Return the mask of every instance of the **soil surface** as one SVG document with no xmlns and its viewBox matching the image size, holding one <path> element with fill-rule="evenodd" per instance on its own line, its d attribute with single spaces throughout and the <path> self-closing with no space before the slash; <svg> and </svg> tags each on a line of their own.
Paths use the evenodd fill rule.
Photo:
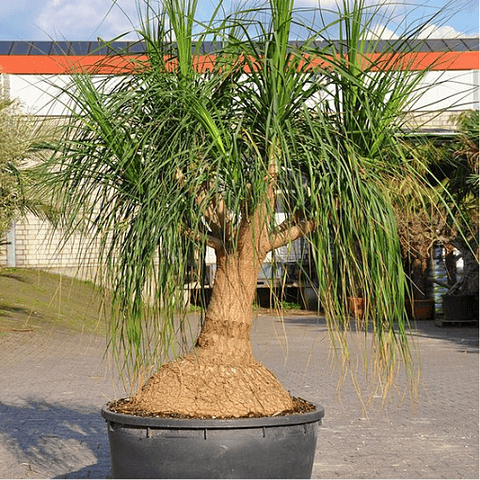
<svg viewBox="0 0 480 480">
<path fill-rule="evenodd" d="M 215 418 L 218 419 L 231 419 L 237 417 L 228 416 L 222 417 L 200 416 L 191 416 L 175 414 L 168 414 L 156 413 L 140 410 L 136 410 L 134 406 L 132 406 L 130 397 L 107 403 L 109 410 L 113 412 L 143 417 L 162 418 L 173 418 L 184 419 L 191 418 L 203 420 Z M 316 406 L 312 403 L 300 398 L 292 397 L 292 401 L 294 406 L 293 410 L 286 410 L 275 416 L 298 415 L 317 410 Z M 239 418 L 259 418 L 262 416 L 252 413 Z"/>
</svg>

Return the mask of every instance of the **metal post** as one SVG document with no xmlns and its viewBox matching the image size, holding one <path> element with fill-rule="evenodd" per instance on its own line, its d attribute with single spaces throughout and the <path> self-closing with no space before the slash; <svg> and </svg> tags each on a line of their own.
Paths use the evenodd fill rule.
<svg viewBox="0 0 480 480">
<path fill-rule="evenodd" d="M 16 267 L 16 243 L 15 226 L 15 222 L 12 221 L 11 227 L 7 233 L 7 267 Z"/>
</svg>

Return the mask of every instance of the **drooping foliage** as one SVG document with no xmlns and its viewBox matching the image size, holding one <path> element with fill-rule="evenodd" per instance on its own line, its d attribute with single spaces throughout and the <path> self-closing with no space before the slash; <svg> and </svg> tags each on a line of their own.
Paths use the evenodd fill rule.
<svg viewBox="0 0 480 480">
<path fill-rule="evenodd" d="M 81 72 L 63 92 L 71 98 L 68 122 L 47 166 L 49 173 L 44 185 L 54 189 L 59 204 L 65 205 L 63 225 L 67 232 L 81 229 L 101 244 L 104 281 L 112 289 L 114 317 L 110 339 L 115 350 L 126 358 L 126 365 L 141 369 L 171 354 L 187 322 L 183 284 L 202 278 L 202 257 L 209 246 L 218 254 L 236 254 L 243 226 L 252 223 L 252 239 L 258 251 L 253 263 L 263 261 L 267 252 L 305 236 L 315 262 L 318 291 L 334 341 L 339 341 L 348 361 L 347 334 L 350 324 L 345 297 L 361 294 L 368 302 L 363 329 L 373 330 L 374 372 L 389 385 L 397 356 L 401 358 L 408 370 L 412 365 L 404 307 L 405 282 L 395 220 L 386 181 L 397 175 L 419 174 L 408 163 L 398 139 L 404 111 L 417 91 L 424 71 L 408 72 L 405 68 L 410 51 L 403 50 L 405 62 L 392 62 L 392 50 L 366 40 L 375 29 L 375 9 L 362 0 L 344 3 L 332 24 L 310 31 L 312 36 L 291 43 L 293 0 L 272 0 L 262 8 L 250 9 L 220 19 L 220 6 L 208 22 L 196 21 L 196 0 L 166 0 L 158 11 L 147 1 L 144 27 L 138 32 L 146 48 L 146 61 L 133 61 L 134 75 L 120 74 L 103 80 Z M 340 41 L 316 42 L 334 26 L 340 31 Z M 410 32 L 392 47 L 398 50 L 416 32 Z M 279 204 L 288 213 L 279 224 L 276 213 Z M 372 59 L 373 46 L 378 54 Z"/>
</svg>

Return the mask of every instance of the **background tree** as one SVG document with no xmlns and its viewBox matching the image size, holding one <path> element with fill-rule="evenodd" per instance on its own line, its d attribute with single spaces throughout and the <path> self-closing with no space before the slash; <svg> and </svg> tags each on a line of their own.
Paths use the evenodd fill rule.
<svg viewBox="0 0 480 480">
<path fill-rule="evenodd" d="M 19 115 L 13 103 L 5 98 L 0 98 L 0 242 L 5 242 L 4 236 L 10 227 L 13 218 L 22 212 L 25 204 L 24 199 L 24 191 L 22 183 L 20 180 L 20 174 L 18 169 L 27 156 L 29 149 L 28 137 L 29 125 L 25 119 Z"/>
<path fill-rule="evenodd" d="M 49 204 L 48 199 L 39 197 L 32 187 L 37 181 L 31 174 L 30 168 L 44 157 L 44 145 L 49 139 L 49 133 L 53 130 L 45 126 L 43 122 L 24 112 L 18 102 L 4 97 L 0 97 L 0 244 L 6 244 L 5 235 L 11 226 L 13 220 L 23 216 L 28 212 L 54 220 L 53 210 Z"/>
<path fill-rule="evenodd" d="M 339 343 L 348 367 L 350 319 L 343 298 L 353 284 L 368 298 L 367 328 L 373 332 L 371 346 L 375 360 L 367 366 L 385 389 L 392 382 L 397 356 L 409 371 L 412 367 L 404 305 L 405 281 L 394 213 L 386 181 L 400 175 L 417 174 L 397 151 L 396 134 L 401 126 L 401 115 L 424 72 L 405 72 L 409 51 L 393 60 L 392 50 L 385 50 L 372 61 L 366 37 L 375 29 L 374 18 L 380 7 L 369 7 L 361 0 L 344 4 L 332 24 L 308 30 L 311 34 L 299 43 L 289 43 L 293 18 L 293 0 L 272 0 L 264 7 L 217 18 L 218 9 L 210 22 L 195 22 L 197 0 L 166 0 L 158 13 L 147 1 L 141 37 L 145 43 L 147 60 L 132 64 L 135 74 L 102 81 L 82 72 L 64 92 L 71 97 L 70 118 L 48 164 L 47 187 L 54 189 L 57 204 L 65 206 L 62 223 L 68 234 L 79 228 L 101 242 L 105 284 L 111 288 L 114 315 L 109 340 L 124 368 L 139 372 L 156 365 L 159 369 L 122 409 L 134 412 L 144 411 L 206 416 L 272 415 L 293 408 L 292 399 L 270 372 L 253 358 L 250 333 L 258 275 L 268 253 L 303 236 L 309 241 L 317 269 L 320 296 L 333 341 Z M 184 353 L 178 341 L 187 326 L 183 284 L 193 251 L 201 255 L 210 246 L 216 255 L 216 272 L 212 295 L 192 348 Z M 315 41 L 331 28 L 341 33 L 340 44 L 329 41 L 321 48 Z M 275 215 L 279 204 L 288 215 L 279 225 Z M 400 46 L 413 31 L 397 42 Z"/>
</svg>

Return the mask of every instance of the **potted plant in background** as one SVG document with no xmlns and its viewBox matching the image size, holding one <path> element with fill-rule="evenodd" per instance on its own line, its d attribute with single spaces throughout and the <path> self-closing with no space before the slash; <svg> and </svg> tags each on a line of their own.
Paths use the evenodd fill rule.
<svg viewBox="0 0 480 480">
<path fill-rule="evenodd" d="M 421 134 L 405 137 L 406 154 L 417 167 L 423 180 L 417 179 L 412 183 L 410 178 L 396 178 L 391 184 L 404 265 L 409 285 L 407 310 L 412 318 L 422 319 L 433 318 L 434 301 L 430 296 L 433 281 L 448 289 L 444 299 L 448 303 L 463 305 L 466 294 L 465 302 L 470 304 L 465 313 L 469 319 L 477 317 L 478 285 L 478 111 L 469 111 L 453 118 L 459 128 L 459 132 L 454 139 L 423 140 Z M 445 252 L 445 263 L 448 274 L 448 284 L 431 278 L 430 271 L 434 245 L 443 245 Z M 460 258 L 465 264 L 465 272 L 458 281 L 457 263 Z M 458 319 L 467 318 L 459 312 L 453 315 Z M 451 315 L 447 305 L 447 318 Z"/>
<path fill-rule="evenodd" d="M 419 320 L 434 319 L 435 303 L 433 297 L 431 274 L 432 250 L 437 237 L 435 227 L 436 209 L 424 201 L 428 196 L 418 183 L 409 186 L 405 181 L 400 180 L 399 184 L 394 187 L 402 191 L 402 201 L 396 205 L 396 213 L 399 237 L 402 250 L 402 255 L 404 270 L 407 277 L 408 286 L 406 302 L 407 313 L 411 319 Z M 404 200 L 409 197 L 408 192 L 412 194 L 409 201 Z"/>
<path fill-rule="evenodd" d="M 113 477 L 254 477 L 310 476 L 318 425 L 324 409 L 292 397 L 267 368 L 254 359 L 249 339 L 258 274 L 268 253 L 301 237 L 308 239 L 315 261 L 319 295 L 332 336 L 341 346 L 348 366 L 348 333 L 347 278 L 357 280 L 368 301 L 368 327 L 372 332 L 376 361 L 369 366 L 387 389 L 394 377 L 394 358 L 402 358 L 407 372 L 412 370 L 404 305 L 405 282 L 395 219 L 386 180 L 412 174 L 397 141 L 401 115 L 425 72 L 406 68 L 410 51 L 393 57 L 391 49 L 372 56 L 379 42 L 366 42 L 382 7 L 369 7 L 361 0 L 343 4 L 332 24 L 319 27 L 302 25 L 302 43 L 289 43 L 293 21 L 293 0 L 271 0 L 265 7 L 218 18 L 221 4 L 209 22 L 195 22 L 197 0 L 166 0 L 158 12 L 146 1 L 144 23 L 140 32 L 147 54 L 113 79 L 100 80 L 82 72 L 63 93 L 71 96 L 70 117 L 46 167 L 44 186 L 54 192 L 55 204 L 63 206 L 62 225 L 67 234 L 79 229 L 100 241 L 105 283 L 111 295 L 113 317 L 108 343 L 118 357 L 121 370 L 128 376 L 157 370 L 130 398 L 110 402 L 102 411 L 109 424 Z M 191 251 L 204 252 L 208 245 L 216 254 L 216 272 L 211 297 L 193 342 L 180 343 L 188 323 L 183 287 L 186 270 L 191 277 Z M 333 27 L 341 42 L 315 43 Z M 280 225 L 275 220 L 278 203 L 287 214 Z M 415 31 L 397 41 L 396 48 Z"/>
<path fill-rule="evenodd" d="M 479 283 L 479 266 L 478 262 L 479 244 L 479 171 L 479 110 L 472 110 L 453 117 L 459 131 L 455 142 L 438 150 L 438 155 L 436 167 L 445 183 L 453 215 L 448 217 L 439 225 L 440 241 L 443 245 L 446 253 L 446 261 L 448 276 L 447 292 L 443 297 L 444 322 L 478 321 Z M 462 263 L 462 271 L 460 275 L 457 269 L 457 263 L 459 259 Z"/>
</svg>

